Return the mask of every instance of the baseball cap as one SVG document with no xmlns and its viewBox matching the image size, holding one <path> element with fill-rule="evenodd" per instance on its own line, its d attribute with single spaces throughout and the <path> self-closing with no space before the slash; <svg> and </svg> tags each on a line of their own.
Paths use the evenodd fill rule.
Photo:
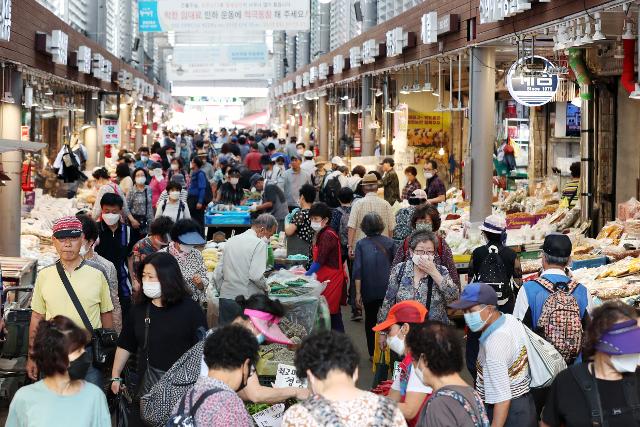
<svg viewBox="0 0 640 427">
<path fill-rule="evenodd" d="M 422 189 L 418 189 L 414 190 L 411 196 L 415 198 L 424 199 L 428 199 L 427 193 Z"/>
<path fill-rule="evenodd" d="M 313 158 L 314 156 L 313 152 L 309 150 L 306 150 L 303 155 L 306 158 Z"/>
<path fill-rule="evenodd" d="M 58 239 L 63 238 L 71 238 L 78 237 L 82 235 L 82 223 L 74 216 L 65 216 L 55 221 L 52 228 L 53 236 Z"/>
<path fill-rule="evenodd" d="M 293 343 L 282 331 L 278 325 L 280 318 L 270 313 L 258 310 L 249 309 L 245 309 L 244 314 L 249 317 L 254 325 L 265 337 L 267 341 L 280 344 L 289 345 Z"/>
<path fill-rule="evenodd" d="M 361 182 L 362 182 L 363 185 L 378 184 L 378 180 L 375 174 L 371 173 L 367 173 L 363 178 Z"/>
<path fill-rule="evenodd" d="M 171 177 L 170 181 L 179 184 L 184 188 L 186 184 L 185 179 L 183 175 L 179 173 L 177 173 Z"/>
<path fill-rule="evenodd" d="M 394 159 L 390 157 L 387 157 L 383 159 L 383 161 L 379 164 L 382 165 L 385 163 L 388 163 L 392 168 L 395 164 L 395 163 Z"/>
<path fill-rule="evenodd" d="M 626 321 L 620 322 L 613 325 L 601 336 L 595 346 L 596 350 L 607 354 L 618 355 L 640 353 L 640 328 L 634 318 Z"/>
<path fill-rule="evenodd" d="M 572 244 L 570 238 L 566 235 L 559 233 L 549 233 L 545 238 L 542 249 L 544 253 L 548 255 L 560 258 L 567 258 L 571 256 L 572 248 Z"/>
<path fill-rule="evenodd" d="M 422 304 L 414 300 L 407 300 L 398 303 L 392 306 L 389 311 L 386 319 L 381 323 L 372 328 L 373 331 L 383 331 L 398 323 L 420 323 L 424 322 L 428 312 L 427 308 Z"/>
<path fill-rule="evenodd" d="M 256 173 L 252 175 L 250 179 L 250 184 L 251 186 L 255 186 L 256 183 L 261 180 L 264 180 L 264 178 L 259 174 Z"/>
<path fill-rule="evenodd" d="M 463 290 L 459 299 L 448 305 L 450 308 L 464 310 L 479 304 L 483 304 L 497 306 L 498 302 L 498 298 L 494 289 L 490 286 L 484 283 L 469 283 Z"/>
<path fill-rule="evenodd" d="M 331 163 L 340 166 L 345 166 L 345 164 L 343 160 L 340 156 L 335 156 L 331 159 Z"/>
<path fill-rule="evenodd" d="M 201 235 L 201 234 L 195 231 L 192 231 L 178 236 L 178 242 L 182 244 L 189 245 L 202 245 L 206 243 L 206 241 Z"/>
</svg>

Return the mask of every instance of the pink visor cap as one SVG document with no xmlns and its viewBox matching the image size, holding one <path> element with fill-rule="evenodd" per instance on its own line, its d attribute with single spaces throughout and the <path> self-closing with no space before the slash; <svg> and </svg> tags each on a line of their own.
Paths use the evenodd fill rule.
<svg viewBox="0 0 640 427">
<path fill-rule="evenodd" d="M 278 325 L 280 318 L 269 313 L 257 310 L 249 309 L 245 309 L 244 314 L 249 317 L 255 326 L 265 337 L 266 341 L 280 344 L 289 345 L 294 343 L 281 331 Z"/>
</svg>

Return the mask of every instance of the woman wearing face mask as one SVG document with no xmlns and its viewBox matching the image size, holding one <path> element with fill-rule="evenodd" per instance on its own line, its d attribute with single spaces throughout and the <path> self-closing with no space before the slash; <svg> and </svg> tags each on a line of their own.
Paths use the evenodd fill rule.
<svg viewBox="0 0 640 427">
<path fill-rule="evenodd" d="M 176 157 L 171 160 L 170 167 L 167 172 L 167 178 L 170 182 L 174 176 L 177 175 L 181 175 L 185 178 L 186 174 L 184 170 L 183 161 L 181 157 Z"/>
<path fill-rule="evenodd" d="M 159 201 L 156 213 L 156 218 L 163 216 L 169 217 L 175 222 L 181 219 L 190 219 L 190 213 L 187 204 L 181 198 L 182 190 L 182 186 L 175 181 L 170 181 L 166 188 L 167 196 L 163 201 Z"/>
<path fill-rule="evenodd" d="M 152 209 L 155 210 L 156 209 L 157 201 L 161 193 L 166 189 L 167 183 L 161 166 L 159 163 L 155 163 L 150 170 L 152 177 L 148 187 L 151 189 L 152 195 Z"/>
<path fill-rule="evenodd" d="M 403 416 L 391 400 L 357 388 L 359 356 L 353 344 L 347 335 L 333 331 L 315 333 L 306 338 L 296 353 L 295 364 L 299 378 L 306 378 L 313 393 L 313 397 L 288 408 L 282 419 L 282 427 L 304 426 L 309 427 L 339 426 L 352 427 L 399 427 L 406 426 Z"/>
<path fill-rule="evenodd" d="M 417 301 L 407 300 L 396 304 L 391 308 L 384 321 L 374 327 L 373 331 L 380 333 L 381 347 L 388 345 L 390 350 L 399 358 L 399 372 L 393 377 L 393 383 L 389 392 L 389 398 L 397 402 L 399 408 L 411 427 L 416 424 L 422 406 L 432 391 L 431 387 L 424 384 L 419 378 L 419 374 L 412 366 L 412 354 L 406 349 L 405 340 L 409 332 L 420 325 L 428 315 L 428 311 L 425 306 Z"/>
<path fill-rule="evenodd" d="M 318 281 L 322 282 L 329 281 L 322 294 L 327 300 L 331 317 L 331 329 L 344 333 L 344 327 L 341 312 L 342 292 L 345 285 L 346 279 L 343 267 L 340 240 L 336 232 L 328 225 L 331 218 L 331 209 L 325 203 L 317 202 L 312 205 L 309 211 L 310 226 L 316 232 L 312 249 L 313 257 L 313 262 L 305 275 L 311 275 L 315 273 Z"/>
<path fill-rule="evenodd" d="M 93 171 L 92 175 L 95 180 L 95 187 L 98 191 L 96 197 L 92 211 L 92 216 L 95 221 L 100 220 L 102 216 L 102 211 L 100 202 L 104 194 L 109 193 L 114 193 L 120 196 L 124 200 L 123 213 L 123 220 L 127 217 L 131 223 L 136 219 L 130 214 L 124 193 L 120 186 L 112 182 L 109 173 L 105 167 L 100 167 Z"/>
<path fill-rule="evenodd" d="M 309 211 L 316 197 L 316 190 L 314 186 L 309 184 L 305 184 L 300 188 L 299 201 L 300 208 L 295 209 L 285 217 L 285 233 L 287 237 L 287 255 L 300 254 L 307 255 L 311 255 L 311 244 L 315 235 L 315 231 L 311 227 L 311 223 L 309 215 Z"/>
<path fill-rule="evenodd" d="M 433 394 L 422 409 L 417 426 L 422 427 L 434 426 L 451 427 L 466 427 L 489 426 L 489 421 L 484 404 L 478 394 L 460 375 L 463 365 L 463 348 L 460 334 L 455 328 L 436 321 L 428 321 L 422 324 L 412 327 L 406 337 L 406 344 L 407 352 L 413 356 L 412 368 L 420 382 L 433 389 Z"/>
<path fill-rule="evenodd" d="M 141 292 L 141 285 L 137 280 L 135 273 L 143 260 L 148 256 L 168 246 L 170 239 L 169 234 L 175 223 L 168 217 L 158 217 L 149 225 L 149 235 L 136 243 L 131 250 L 131 255 L 128 260 L 129 264 L 129 271 L 132 272 L 132 285 L 135 292 Z"/>
<path fill-rule="evenodd" d="M 100 388 L 83 380 L 91 363 L 91 358 L 84 350 L 90 339 L 89 334 L 66 317 L 59 315 L 47 321 L 40 321 L 34 340 L 32 356 L 43 378 L 39 382 L 19 388 L 10 404 L 6 427 L 38 427 L 42 426 L 61 427 L 111 427 L 111 420 L 105 396 Z"/>
<path fill-rule="evenodd" d="M 122 382 L 121 373 L 132 352 L 139 354 L 137 371 L 141 378 L 148 366 L 160 371 L 167 371 L 181 356 L 204 336 L 207 327 L 205 315 L 199 306 L 191 299 L 176 259 L 165 253 L 159 252 L 146 257 L 141 263 L 137 272 L 138 280 L 142 285 L 142 293 L 126 319 L 119 339 L 112 370 L 111 389 L 115 394 L 119 393 Z M 129 420 L 131 426 L 141 425 L 138 412 L 134 409 Z M 137 409 L 137 404 L 131 406 Z"/>
<path fill-rule="evenodd" d="M 199 225 L 192 220 L 188 219 L 182 219 L 177 221 L 171 231 L 170 236 L 172 241 L 167 247 L 161 250 L 161 252 L 167 252 L 178 260 L 179 266 L 193 300 L 203 304 L 206 300 L 205 290 L 209 283 L 206 274 L 207 272 L 201 252 L 194 246 L 206 244 L 205 239 L 201 236 Z"/>
<path fill-rule="evenodd" d="M 127 163 L 119 163 L 116 168 L 116 175 L 118 180 L 118 184 L 123 191 L 126 197 L 129 193 L 129 192 L 133 186 L 133 181 L 131 177 L 131 169 Z"/>
<path fill-rule="evenodd" d="M 411 222 L 413 216 L 416 210 L 427 203 L 427 196 L 423 189 L 415 189 L 407 199 L 409 206 L 399 209 L 396 215 L 396 226 L 394 230 L 393 237 L 396 240 L 400 242 L 408 237 L 414 229 L 413 225 Z"/>
<path fill-rule="evenodd" d="M 416 231 L 429 231 L 434 233 L 436 238 L 436 248 L 435 263 L 446 268 L 454 283 L 460 288 L 460 279 L 453 257 L 452 251 L 445 238 L 445 233 L 440 230 L 441 220 L 440 214 L 435 206 L 428 204 L 419 204 L 415 209 L 411 217 L 410 226 L 411 230 Z M 410 259 L 410 253 L 409 249 L 410 235 L 407 235 L 402 243 L 398 245 L 398 249 L 395 255 L 392 266 Z M 417 190 L 417 192 L 423 192 L 423 190 Z"/>
<path fill-rule="evenodd" d="M 423 304 L 429 311 L 429 319 L 441 321 L 448 324 L 447 305 L 455 300 L 459 294 L 458 286 L 454 283 L 447 269 L 436 262 L 438 240 L 432 231 L 416 231 L 409 238 L 409 259 L 396 265 L 392 269 L 386 294 L 381 308 L 378 314 L 378 322 L 383 321 L 393 303 L 405 300 L 416 300 Z"/>
<path fill-rule="evenodd" d="M 233 168 L 228 171 L 228 180 L 220 186 L 216 196 L 216 202 L 225 205 L 240 205 L 244 197 L 244 189 L 239 185 L 240 173 L 238 169 Z"/>
<path fill-rule="evenodd" d="M 208 376 L 209 368 L 204 357 L 204 351 L 205 341 L 200 341 L 182 356 L 162 378 L 154 388 L 149 399 L 143 402 L 143 416 L 150 425 L 165 425 L 170 414 L 166 409 L 175 407 L 185 394 L 199 378 Z M 242 326 L 251 332 L 258 344 L 262 344 L 267 342 L 289 345 L 293 342 L 283 334 L 279 325 L 289 321 L 283 318 L 285 311 L 283 306 L 279 301 L 269 299 L 265 294 L 254 294 L 247 299 L 243 295 L 236 297 L 237 311 L 232 316 L 232 325 Z M 238 391 L 238 396 L 244 401 L 273 404 L 292 398 L 300 400 L 306 399 L 309 395 L 308 389 L 295 387 L 279 388 L 265 387 L 260 384 L 257 375 L 252 371 L 246 381 L 246 387 Z"/>
<path fill-rule="evenodd" d="M 131 241 L 136 242 L 146 235 L 148 231 L 148 226 L 153 218 L 152 195 L 152 191 L 146 184 L 149 178 L 145 169 L 141 168 L 137 168 L 133 173 L 135 184 L 127 196 L 127 201 L 131 214 L 135 220 L 131 222 Z"/>
<path fill-rule="evenodd" d="M 574 365 L 559 374 L 552 384 L 542 415 L 541 427 L 565 426 L 570 427 L 597 425 L 616 427 L 640 426 L 640 420 L 635 416 L 631 404 L 638 404 L 640 393 L 640 380 L 637 369 L 640 362 L 640 333 L 636 310 L 620 301 L 609 301 L 594 310 L 591 315 L 591 321 L 585 333 L 583 363 Z"/>
</svg>

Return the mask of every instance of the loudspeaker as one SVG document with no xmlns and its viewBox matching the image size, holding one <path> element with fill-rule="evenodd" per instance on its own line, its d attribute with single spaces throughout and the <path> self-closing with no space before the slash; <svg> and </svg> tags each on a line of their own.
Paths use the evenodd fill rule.
<svg viewBox="0 0 640 427">
<path fill-rule="evenodd" d="M 361 4 L 360 0 L 356 0 L 354 3 L 354 9 L 357 23 L 358 22 L 362 22 L 363 20 L 363 16 L 361 8 Z"/>
</svg>

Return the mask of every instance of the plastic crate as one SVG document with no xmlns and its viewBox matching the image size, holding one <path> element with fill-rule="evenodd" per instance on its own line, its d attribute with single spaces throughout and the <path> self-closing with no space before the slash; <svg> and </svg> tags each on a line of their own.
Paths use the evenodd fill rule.
<svg viewBox="0 0 640 427">
<path fill-rule="evenodd" d="M 605 256 L 601 256 L 599 257 L 590 259 L 580 260 L 573 261 L 571 268 L 572 270 L 576 270 L 584 268 L 594 268 L 599 267 L 608 263 L 608 258 Z"/>
<path fill-rule="evenodd" d="M 459 264 L 467 263 L 468 264 L 471 260 L 471 254 L 454 254 L 453 257 L 454 263 Z"/>
<path fill-rule="evenodd" d="M 250 213 L 239 212 L 234 213 L 227 213 L 219 215 L 205 214 L 205 225 L 209 226 L 212 225 L 250 225 L 251 221 Z"/>
</svg>

